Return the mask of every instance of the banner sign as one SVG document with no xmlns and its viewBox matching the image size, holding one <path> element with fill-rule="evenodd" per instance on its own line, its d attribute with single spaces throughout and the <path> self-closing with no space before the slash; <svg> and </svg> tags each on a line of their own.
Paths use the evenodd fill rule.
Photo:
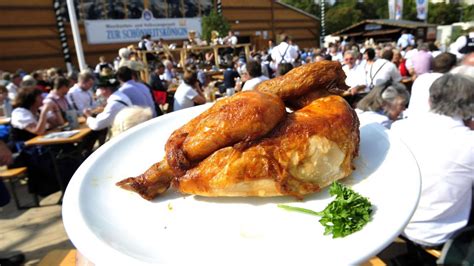
<svg viewBox="0 0 474 266">
<path fill-rule="evenodd" d="M 402 19 L 403 11 L 403 0 L 389 0 L 389 18 L 392 19 L 398 20 Z"/>
<path fill-rule="evenodd" d="M 428 0 L 416 0 L 416 6 L 417 14 L 417 18 L 421 20 L 425 20 L 427 19 L 428 7 Z"/>
<path fill-rule="evenodd" d="M 189 31 L 194 30 L 197 36 L 201 36 L 201 18 L 177 18 L 155 19 L 150 10 L 145 10 L 141 19 L 125 19 L 103 20 L 86 20 L 84 21 L 87 38 L 89 44 L 129 43 L 140 41 L 141 37 L 146 34 L 150 34 L 153 40 L 157 40 L 161 38 L 165 40 L 172 40 L 187 39 Z"/>
</svg>

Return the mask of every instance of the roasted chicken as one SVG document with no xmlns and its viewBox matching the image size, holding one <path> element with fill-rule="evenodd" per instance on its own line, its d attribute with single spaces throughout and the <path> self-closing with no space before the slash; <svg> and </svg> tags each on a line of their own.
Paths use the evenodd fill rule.
<svg viewBox="0 0 474 266">
<path fill-rule="evenodd" d="M 241 143 L 220 149 L 202 161 L 195 167 L 187 171 L 185 175 L 173 180 L 173 184 L 180 192 L 206 196 L 268 196 L 289 195 L 300 197 L 306 194 L 318 191 L 335 180 L 348 176 L 352 171 L 352 159 L 357 155 L 359 140 L 358 128 L 359 124 L 355 113 L 342 97 L 334 95 L 318 99 L 307 106 L 291 114 L 266 137 L 252 143 Z"/>
<path fill-rule="evenodd" d="M 357 154 L 359 143 L 358 119 L 351 107 L 339 96 L 335 95 L 345 90 L 345 76 L 339 63 L 327 61 L 305 65 L 289 72 L 284 77 L 267 81 L 258 86 L 257 91 L 242 92 L 217 102 L 209 109 L 172 133 L 165 147 L 166 154 L 164 159 L 151 167 L 140 176 L 123 179 L 116 185 L 136 192 L 146 199 L 152 199 L 167 190 L 171 184 L 180 192 L 208 196 L 266 196 L 289 195 L 300 197 L 319 190 L 333 181 L 349 175 L 352 171 L 352 161 Z M 284 101 L 298 111 L 286 115 Z"/>
</svg>

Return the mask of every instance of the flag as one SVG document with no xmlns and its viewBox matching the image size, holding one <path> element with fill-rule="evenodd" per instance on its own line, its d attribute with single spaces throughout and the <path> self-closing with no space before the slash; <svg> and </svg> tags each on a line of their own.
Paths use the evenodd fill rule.
<svg viewBox="0 0 474 266">
<path fill-rule="evenodd" d="M 398 20 L 402 19 L 403 9 L 403 0 L 389 0 L 389 18 L 392 19 Z"/>
<path fill-rule="evenodd" d="M 396 0 L 395 7 L 395 19 L 397 20 L 401 20 L 403 15 L 403 0 Z"/>
<path fill-rule="evenodd" d="M 393 0 L 389 0 L 388 2 L 389 14 L 389 19 L 395 19 L 395 2 L 397 1 Z"/>
<path fill-rule="evenodd" d="M 427 19 L 428 7 L 428 0 L 416 0 L 417 18 L 421 20 L 425 20 Z"/>
</svg>

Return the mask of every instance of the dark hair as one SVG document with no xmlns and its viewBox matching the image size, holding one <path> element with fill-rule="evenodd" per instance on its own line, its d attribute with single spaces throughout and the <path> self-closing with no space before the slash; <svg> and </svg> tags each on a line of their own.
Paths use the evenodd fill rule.
<svg viewBox="0 0 474 266">
<path fill-rule="evenodd" d="M 183 81 L 187 84 L 191 86 L 192 86 L 196 83 L 197 79 L 197 73 L 194 71 L 185 71 L 183 77 Z"/>
<path fill-rule="evenodd" d="M 119 80 L 123 82 L 126 82 L 132 79 L 133 75 L 133 71 L 129 68 L 126 66 L 122 66 L 117 70 L 116 75 Z"/>
<path fill-rule="evenodd" d="M 430 88 L 430 102 L 431 110 L 432 112 L 452 117 L 459 117 L 463 119 L 470 119 L 474 114 L 474 80 L 468 76 L 460 74 L 451 74 L 447 73 L 434 81 Z"/>
<path fill-rule="evenodd" d="M 262 71 L 261 66 L 257 61 L 251 60 L 246 65 L 247 70 L 248 74 L 252 77 L 258 77 L 262 75 Z"/>
<path fill-rule="evenodd" d="M 69 85 L 69 80 L 63 77 L 58 77 L 54 79 L 53 84 L 53 88 L 56 90 L 60 89 L 60 88 L 65 86 L 68 87 Z"/>
<path fill-rule="evenodd" d="M 457 59 L 455 55 L 451 53 L 445 52 L 443 52 L 435 57 L 433 60 L 432 69 L 433 67 L 433 72 L 444 73 L 446 73 L 450 71 L 452 67 L 456 66 L 457 60 Z"/>
<path fill-rule="evenodd" d="M 8 90 L 5 86 L 1 85 L 0 86 L 0 94 L 4 93 L 8 93 Z"/>
<path fill-rule="evenodd" d="M 385 50 L 382 54 L 382 58 L 388 60 L 388 61 L 392 61 L 393 57 L 393 55 L 394 55 L 392 50 Z"/>
<path fill-rule="evenodd" d="M 41 90 L 35 87 L 23 87 L 18 90 L 18 94 L 17 94 L 13 103 L 13 107 L 15 108 L 20 107 L 27 109 L 29 109 L 35 103 L 37 96 L 42 94 Z"/>
<path fill-rule="evenodd" d="M 112 90 L 113 92 L 117 90 L 119 85 L 119 83 L 115 76 L 113 75 L 109 75 L 111 76 L 103 76 L 99 77 L 98 84 L 96 85 L 100 88 L 107 88 Z"/>
<path fill-rule="evenodd" d="M 293 69 L 293 65 L 290 63 L 280 63 L 277 68 L 277 76 L 282 76 L 284 75 Z"/>
<path fill-rule="evenodd" d="M 365 54 L 367 54 L 369 60 L 373 60 L 375 57 L 375 50 L 372 48 L 367 48 L 364 53 Z"/>
</svg>

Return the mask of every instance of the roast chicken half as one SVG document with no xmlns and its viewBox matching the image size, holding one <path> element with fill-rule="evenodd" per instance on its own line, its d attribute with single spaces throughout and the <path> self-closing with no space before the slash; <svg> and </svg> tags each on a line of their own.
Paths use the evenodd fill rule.
<svg viewBox="0 0 474 266">
<path fill-rule="evenodd" d="M 316 192 L 334 181 L 350 175 L 353 170 L 353 160 L 358 155 L 359 139 L 359 122 L 354 111 L 340 95 L 346 89 L 344 72 L 338 62 L 323 61 L 302 66 L 294 69 L 284 76 L 261 83 L 254 91 L 240 92 L 231 97 L 220 100 L 207 110 L 183 126 L 172 133 L 165 146 L 165 158 L 153 165 L 141 175 L 127 178 L 117 183 L 120 187 L 136 192 L 144 198 L 150 200 L 163 193 L 171 186 L 182 193 L 213 197 L 220 196 L 258 196 L 262 197 L 288 195 L 300 198 L 307 194 Z M 287 113 L 285 107 L 291 107 L 295 112 Z"/>
</svg>

